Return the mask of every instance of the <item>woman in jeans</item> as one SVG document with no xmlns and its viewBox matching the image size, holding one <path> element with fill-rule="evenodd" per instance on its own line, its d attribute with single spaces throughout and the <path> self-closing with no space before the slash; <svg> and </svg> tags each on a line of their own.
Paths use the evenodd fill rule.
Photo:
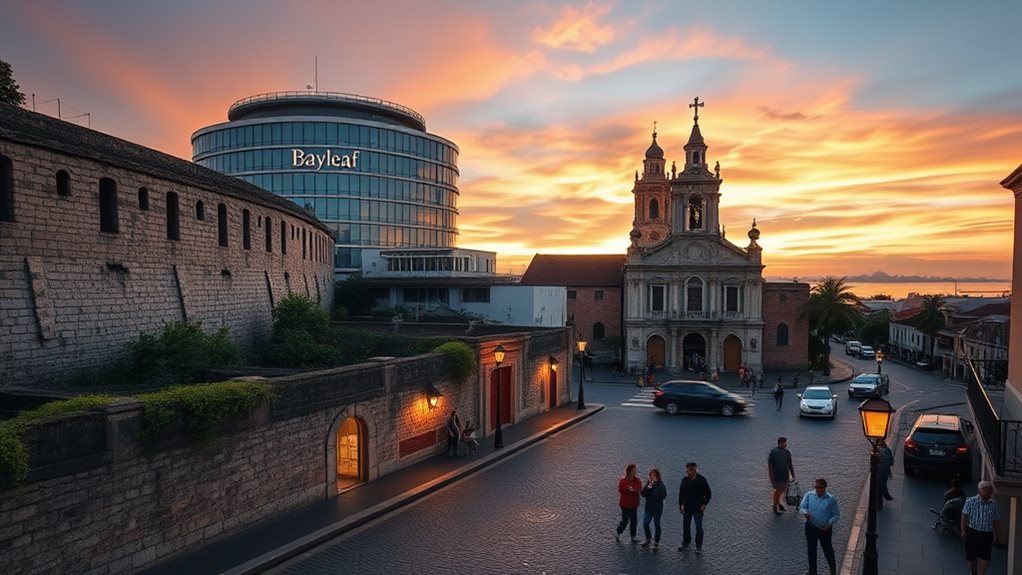
<svg viewBox="0 0 1022 575">
<path fill-rule="evenodd" d="M 652 538 L 653 549 L 658 549 L 661 536 L 661 518 L 663 511 L 663 503 L 667 496 L 667 492 L 660 473 L 658 469 L 654 468 L 649 470 L 648 480 L 641 492 L 642 497 L 646 498 L 642 525 L 645 533 L 645 540 L 641 545 L 649 548 L 651 540 L 650 522 L 654 524 L 655 534 Z"/>
<path fill-rule="evenodd" d="M 619 505 L 621 509 L 621 520 L 616 529 L 616 540 L 620 542 L 620 537 L 627 525 L 629 529 L 632 543 L 637 542 L 637 509 L 639 505 L 642 482 L 636 477 L 636 466 L 633 462 L 626 467 L 625 475 L 618 483 L 619 499 Z"/>
</svg>

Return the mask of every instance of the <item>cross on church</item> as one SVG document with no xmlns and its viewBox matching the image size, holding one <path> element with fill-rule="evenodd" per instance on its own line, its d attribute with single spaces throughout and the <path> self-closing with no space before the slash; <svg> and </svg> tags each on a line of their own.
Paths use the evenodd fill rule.
<svg viewBox="0 0 1022 575">
<path fill-rule="evenodd" d="M 695 125 L 698 125 L 698 121 L 699 117 L 698 113 L 698 109 L 705 106 L 705 103 L 699 101 L 699 97 L 695 97 L 693 103 L 689 104 L 689 107 L 695 109 L 694 121 Z"/>
</svg>

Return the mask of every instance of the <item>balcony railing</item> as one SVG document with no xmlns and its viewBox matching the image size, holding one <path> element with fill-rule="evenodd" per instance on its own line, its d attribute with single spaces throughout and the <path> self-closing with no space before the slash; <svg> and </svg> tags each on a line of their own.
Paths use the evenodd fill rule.
<svg viewBox="0 0 1022 575">
<path fill-rule="evenodd" d="M 970 370 L 967 393 L 969 401 L 976 418 L 976 423 L 990 457 L 995 473 L 1000 476 L 1022 474 L 1022 421 L 1006 420 L 999 417 L 992 401 L 977 372 L 974 362 L 969 359 L 968 364 Z"/>
</svg>

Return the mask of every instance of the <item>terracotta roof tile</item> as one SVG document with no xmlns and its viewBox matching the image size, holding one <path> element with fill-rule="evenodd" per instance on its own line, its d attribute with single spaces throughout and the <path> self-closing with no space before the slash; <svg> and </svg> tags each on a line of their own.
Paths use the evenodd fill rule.
<svg viewBox="0 0 1022 575">
<path fill-rule="evenodd" d="M 623 280 L 624 254 L 592 255 L 574 255 L 536 254 L 521 280 L 521 285 L 535 285 L 576 287 L 597 286 L 620 286 Z"/>
</svg>

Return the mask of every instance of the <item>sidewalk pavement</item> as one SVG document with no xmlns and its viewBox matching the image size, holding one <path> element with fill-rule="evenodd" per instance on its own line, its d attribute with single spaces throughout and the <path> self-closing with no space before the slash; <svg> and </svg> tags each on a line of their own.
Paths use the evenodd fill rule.
<svg viewBox="0 0 1022 575">
<path fill-rule="evenodd" d="M 595 414 L 604 409 L 603 405 L 589 404 L 585 410 L 577 410 L 576 402 L 572 401 L 557 408 L 503 428 L 504 448 L 494 449 L 492 436 L 483 437 L 477 455 L 454 458 L 438 455 L 347 491 L 337 496 L 288 513 L 145 571 L 150 574 L 205 573 L 222 573 L 237 575 L 261 572 L 335 537 L 385 515 L 454 483 L 527 447 Z"/>
</svg>

